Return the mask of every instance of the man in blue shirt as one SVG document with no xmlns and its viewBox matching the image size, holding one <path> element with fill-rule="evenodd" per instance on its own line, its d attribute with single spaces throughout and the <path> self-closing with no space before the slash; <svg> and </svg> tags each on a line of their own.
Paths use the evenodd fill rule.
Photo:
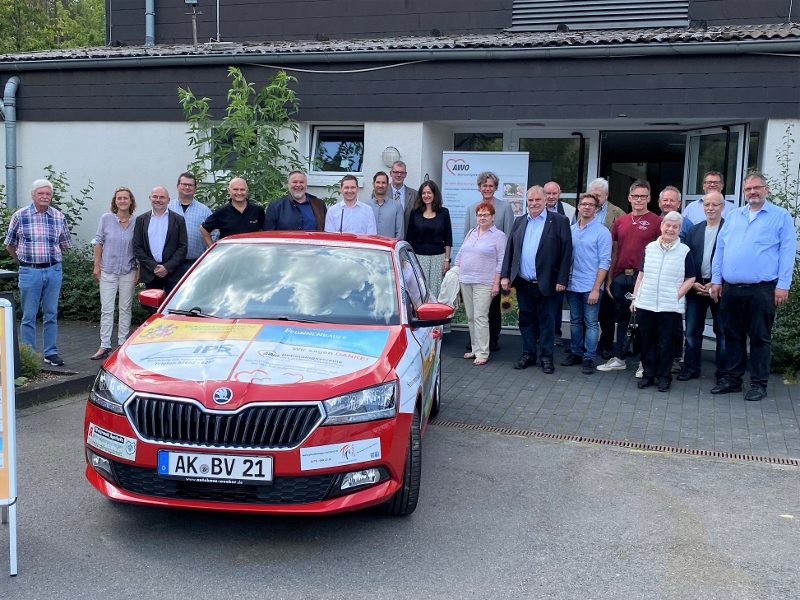
<svg viewBox="0 0 800 600">
<path fill-rule="evenodd" d="M 208 207 L 193 198 L 196 191 L 196 176 L 190 172 L 184 172 L 179 177 L 177 187 L 178 197 L 171 200 L 168 206 L 169 210 L 182 215 L 185 219 L 187 231 L 188 249 L 184 265 L 187 270 L 191 266 L 207 248 L 199 229 L 202 223 L 213 213 Z"/>
<path fill-rule="evenodd" d="M 595 372 L 594 358 L 596 353 L 599 336 L 598 316 L 604 281 L 610 264 L 612 243 L 610 231 L 601 222 L 594 219 L 599 206 L 599 198 L 589 193 L 580 195 L 577 222 L 571 226 L 573 253 L 572 271 L 566 293 L 570 309 L 571 354 L 560 364 L 566 366 L 582 364 L 582 372 L 587 375 Z M 587 332 L 584 339 L 584 324 Z"/>
<path fill-rule="evenodd" d="M 742 392 L 743 375 L 748 361 L 746 342 L 750 339 L 751 386 L 744 400 L 758 401 L 765 397 L 770 368 L 771 334 L 776 308 L 787 301 L 797 249 L 796 231 L 790 214 L 784 209 L 766 201 L 769 189 L 763 174 L 753 172 L 745 178 L 743 188 L 747 205 L 730 211 L 718 236 L 716 252 L 712 262 L 711 297 L 720 303 L 726 346 L 727 373 L 724 379 L 710 391 L 713 395 Z"/>
</svg>

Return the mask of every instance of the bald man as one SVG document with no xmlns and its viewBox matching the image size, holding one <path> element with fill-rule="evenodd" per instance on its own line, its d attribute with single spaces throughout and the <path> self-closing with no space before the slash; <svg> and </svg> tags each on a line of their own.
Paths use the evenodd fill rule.
<svg viewBox="0 0 800 600">
<path fill-rule="evenodd" d="M 188 250 L 187 231 L 183 215 L 167 210 L 170 197 L 166 188 L 159 186 L 152 190 L 149 197 L 152 210 L 136 219 L 133 237 L 133 246 L 134 254 L 140 265 L 140 279 L 148 289 L 164 289 L 168 295 L 185 272 L 184 263 Z"/>
<path fill-rule="evenodd" d="M 235 176 L 230 182 L 227 189 L 229 196 L 229 202 L 212 213 L 203 223 L 200 227 L 200 232 L 207 247 L 213 243 L 211 232 L 218 230 L 220 239 L 231 235 L 261 231 L 264 220 L 265 211 L 263 207 L 249 201 L 247 197 L 248 187 L 244 179 Z"/>
</svg>

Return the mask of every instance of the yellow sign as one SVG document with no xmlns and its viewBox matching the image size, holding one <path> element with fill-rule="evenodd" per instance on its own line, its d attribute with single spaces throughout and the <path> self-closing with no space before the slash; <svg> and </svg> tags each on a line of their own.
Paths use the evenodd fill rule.
<svg viewBox="0 0 800 600">
<path fill-rule="evenodd" d="M 130 344 L 138 344 L 158 342 L 196 341 L 252 340 L 263 327 L 259 324 L 221 323 L 203 323 L 191 322 L 169 319 L 157 319 L 141 330 Z"/>
</svg>

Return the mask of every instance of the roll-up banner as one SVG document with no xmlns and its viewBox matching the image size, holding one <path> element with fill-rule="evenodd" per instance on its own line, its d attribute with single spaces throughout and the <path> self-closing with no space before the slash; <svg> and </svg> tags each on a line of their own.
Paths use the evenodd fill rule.
<svg viewBox="0 0 800 600">
<path fill-rule="evenodd" d="M 2 507 L 2 523 L 8 525 L 9 543 L 10 576 L 17 576 L 16 511 L 17 490 L 16 471 L 14 363 L 13 311 L 10 303 L 4 299 L 0 299 L 0 507 Z"/>
</svg>

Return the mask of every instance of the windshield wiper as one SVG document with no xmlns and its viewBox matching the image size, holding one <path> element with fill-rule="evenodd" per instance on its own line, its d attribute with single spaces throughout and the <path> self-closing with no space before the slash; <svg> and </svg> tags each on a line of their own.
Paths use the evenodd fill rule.
<svg viewBox="0 0 800 600">
<path fill-rule="evenodd" d="M 278 316 L 276 317 L 266 317 L 269 319 L 283 321 L 288 321 L 304 323 L 328 323 L 328 321 L 317 320 L 311 319 L 305 319 L 293 317 L 283 316 Z"/>
<path fill-rule="evenodd" d="M 168 314 L 175 314 L 184 316 L 188 316 L 210 318 L 218 318 L 214 315 L 206 314 L 202 312 L 200 307 L 194 307 L 188 310 L 178 309 L 168 309 Z"/>
</svg>

